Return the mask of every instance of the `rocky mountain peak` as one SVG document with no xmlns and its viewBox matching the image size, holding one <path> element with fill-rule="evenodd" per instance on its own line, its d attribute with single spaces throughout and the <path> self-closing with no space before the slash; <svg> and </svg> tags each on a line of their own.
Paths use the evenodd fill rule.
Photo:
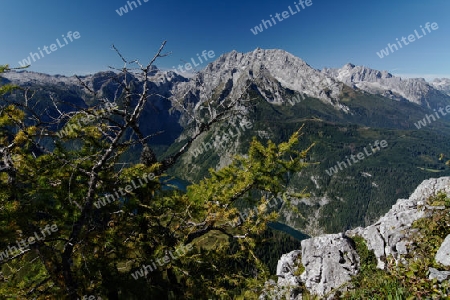
<svg viewBox="0 0 450 300">
<path fill-rule="evenodd" d="M 210 99 L 213 94 L 224 94 L 225 89 L 231 90 L 225 94 L 239 96 L 251 81 L 255 84 L 262 97 L 271 103 L 282 103 L 288 100 L 283 89 L 287 89 L 320 99 L 325 102 L 333 105 L 337 104 L 342 86 L 332 78 L 311 67 L 303 60 L 283 50 L 277 49 L 266 50 L 258 48 L 251 52 L 241 53 L 234 51 L 222 55 L 215 61 L 209 64 L 204 70 L 200 71 L 196 79 L 178 86 L 173 96 L 180 98 L 187 94 L 198 95 L 197 101 L 201 103 Z M 203 87 L 199 94 L 199 86 Z M 324 89 L 328 89 L 327 94 Z"/>
<path fill-rule="evenodd" d="M 448 78 L 437 78 L 431 83 L 434 88 L 450 96 L 450 79 Z"/>
<path fill-rule="evenodd" d="M 430 108 L 435 108 L 443 105 L 441 99 L 443 95 L 439 95 L 434 87 L 422 78 L 405 78 L 397 77 L 386 71 L 379 71 L 363 66 L 356 66 L 352 64 L 347 64 L 339 69 L 335 69 L 323 68 L 322 73 L 333 77 L 351 87 L 363 90 L 372 94 L 378 94 L 398 101 L 405 100 Z M 448 89 L 450 85 L 446 85 Z"/>
<path fill-rule="evenodd" d="M 234 50 L 221 56 L 215 61 L 211 63 L 192 80 L 178 85 L 173 94 L 178 99 L 182 99 L 187 95 L 191 95 L 190 100 L 197 104 L 207 101 L 214 95 L 219 95 L 239 97 L 245 89 L 249 82 L 254 83 L 261 96 L 267 101 L 274 104 L 280 104 L 287 101 L 286 91 L 297 92 L 320 100 L 346 112 L 348 108 L 340 102 L 343 84 L 369 93 L 383 96 L 398 101 L 409 101 L 428 108 L 438 108 L 449 104 L 449 97 L 442 92 L 448 91 L 450 87 L 445 81 L 438 81 L 434 85 L 427 83 L 423 78 L 407 79 L 397 77 L 386 71 L 378 71 L 365 66 L 358 66 L 348 63 L 339 69 L 324 68 L 322 71 L 314 69 L 303 60 L 286 51 L 279 49 L 265 49 L 257 48 L 250 52 L 241 53 Z"/>
</svg>

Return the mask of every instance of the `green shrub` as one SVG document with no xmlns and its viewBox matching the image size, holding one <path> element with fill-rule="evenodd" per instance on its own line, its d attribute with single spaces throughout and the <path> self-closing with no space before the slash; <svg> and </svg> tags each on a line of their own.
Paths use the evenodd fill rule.
<svg viewBox="0 0 450 300">
<path fill-rule="evenodd" d="M 380 270 L 376 268 L 376 260 L 373 251 L 369 251 L 363 238 L 354 236 L 355 247 L 360 257 L 361 264 L 360 273 L 354 277 L 351 283 L 352 290 L 346 293 L 341 298 L 346 299 L 448 299 L 449 293 L 449 285 L 447 281 L 440 283 L 435 280 L 428 280 L 429 267 L 450 270 L 436 263 L 434 259 L 436 253 L 445 238 L 450 232 L 450 199 L 445 193 L 441 192 L 427 200 L 427 204 L 431 206 L 446 206 L 441 210 L 434 209 L 430 217 L 420 219 L 413 223 L 412 228 L 416 230 L 410 236 L 409 254 L 404 256 L 406 264 L 396 263 L 392 257 L 387 257 L 387 270 Z"/>
<path fill-rule="evenodd" d="M 355 248 L 360 258 L 360 271 L 358 275 L 353 278 L 350 284 L 352 290 L 342 295 L 341 298 L 346 299 L 406 299 L 409 294 L 407 290 L 397 278 L 385 271 L 376 268 L 377 262 L 374 252 L 368 249 L 366 242 L 361 236 L 356 236 L 352 238 L 355 245 Z"/>
</svg>

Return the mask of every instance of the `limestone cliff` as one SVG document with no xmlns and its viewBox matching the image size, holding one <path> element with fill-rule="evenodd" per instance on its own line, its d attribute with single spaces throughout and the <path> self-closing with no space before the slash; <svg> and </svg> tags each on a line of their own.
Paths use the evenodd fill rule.
<svg viewBox="0 0 450 300">
<path fill-rule="evenodd" d="M 411 237 L 418 230 L 411 227 L 415 221 L 425 218 L 430 218 L 439 211 L 446 209 L 445 205 L 429 205 L 428 199 L 435 197 L 441 192 L 450 195 L 450 177 L 441 177 L 443 178 L 425 180 L 417 188 L 408 199 L 399 199 L 391 209 L 375 223 L 364 228 L 359 227 L 344 233 L 323 235 L 302 241 L 301 250 L 295 250 L 282 256 L 278 263 L 277 272 L 278 280 L 277 284 L 272 280 L 266 283 L 265 291 L 259 299 L 302 299 L 302 291 L 307 289 L 309 293 L 324 298 L 330 298 L 336 290 L 344 291 L 351 288 L 351 284 L 347 284 L 361 269 L 360 257 L 356 249 L 354 239 L 359 236 L 364 239 L 368 249 L 374 252 L 378 269 L 386 269 L 388 260 L 394 264 L 407 264 L 405 257 L 415 255 L 415 246 Z M 434 261 L 444 267 L 450 265 L 450 235 L 448 235 L 438 250 Z M 430 281 L 435 278 L 440 282 L 447 280 L 450 272 L 438 270 L 430 267 L 428 272 Z"/>
</svg>

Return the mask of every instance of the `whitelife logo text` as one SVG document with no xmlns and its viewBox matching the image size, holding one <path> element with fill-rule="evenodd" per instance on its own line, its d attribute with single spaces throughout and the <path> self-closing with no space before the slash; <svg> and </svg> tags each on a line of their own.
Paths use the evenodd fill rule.
<svg viewBox="0 0 450 300">
<path fill-rule="evenodd" d="M 35 62 L 45 56 L 43 52 L 44 50 L 47 55 L 48 55 L 64 47 L 69 44 L 68 39 L 72 42 L 75 40 L 79 39 L 81 37 L 80 32 L 76 31 L 72 33 L 72 31 L 69 31 L 65 37 L 64 33 L 62 36 L 65 43 L 61 43 L 61 42 L 58 37 L 56 40 L 56 44 L 54 43 L 49 46 L 45 45 L 44 46 L 42 50 L 39 46 L 38 48 L 38 52 L 40 53 L 36 53 L 30 52 L 29 56 L 21 61 L 18 62 L 21 67 L 25 67 L 31 65 L 31 61 L 32 59 L 34 63 Z"/>
<path fill-rule="evenodd" d="M 401 40 L 402 41 L 404 46 L 406 46 L 415 41 L 422 38 L 423 37 L 427 35 L 426 31 L 425 30 L 421 25 L 420 27 L 422 31 L 423 35 L 420 35 L 417 30 L 413 30 L 415 34 L 411 34 L 406 38 L 407 37 L 401 36 L 403 37 L 399 40 L 397 37 L 396 40 L 398 45 L 401 49 L 403 47 L 401 42 L 400 41 Z M 388 43 L 387 47 L 384 49 L 380 50 L 380 52 L 376 52 L 376 54 L 381 58 L 385 58 L 383 57 L 390 55 L 389 50 L 390 50 L 392 54 L 394 51 L 398 51 L 399 50 L 396 44 L 392 44 Z M 439 28 L 438 23 L 434 22 L 430 24 L 428 21 L 425 25 L 426 30 L 427 29 L 428 33 L 431 33 L 430 27 L 432 30 L 436 30 Z M 407 38 L 408 39 L 409 42 L 407 42 Z"/>
<path fill-rule="evenodd" d="M 49 237 L 52 233 L 59 231 L 56 224 L 51 225 L 51 226 L 47 224 L 43 230 L 41 227 L 41 231 L 42 239 L 37 232 L 34 233 L 34 237 L 32 236 L 21 240 L 16 242 L 19 248 L 15 246 L 8 246 L 8 249 L 3 252 L 0 252 L 0 261 L 9 257 L 10 254 L 12 256 L 18 251 L 24 252 L 23 251 L 28 249 L 29 245 L 33 244 L 37 241 L 36 240 L 40 241 L 45 239 L 46 235 L 44 232 L 46 232 Z"/>
</svg>

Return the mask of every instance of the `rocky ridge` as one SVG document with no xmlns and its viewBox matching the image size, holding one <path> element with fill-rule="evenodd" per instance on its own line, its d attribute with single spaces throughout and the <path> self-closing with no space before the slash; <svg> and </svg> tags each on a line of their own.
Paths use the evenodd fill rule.
<svg viewBox="0 0 450 300">
<path fill-rule="evenodd" d="M 359 89 L 374 94 L 378 94 L 391 99 L 399 101 L 408 101 L 430 108 L 435 108 L 441 105 L 441 96 L 448 96 L 450 80 L 446 79 L 436 80 L 432 83 L 429 83 L 422 78 L 403 78 L 394 76 L 386 71 L 379 71 L 363 66 L 356 66 L 349 63 L 338 69 L 334 69 L 324 68 L 321 72 L 336 79 L 353 88 Z M 439 95 L 442 90 L 442 95 Z"/>
<path fill-rule="evenodd" d="M 444 93 L 450 96 L 450 79 L 448 78 L 437 78 L 431 82 L 431 83 L 435 89 L 439 90 Z"/>
<path fill-rule="evenodd" d="M 432 216 L 434 211 L 444 209 L 442 206 L 430 206 L 426 204 L 426 200 L 443 192 L 450 196 L 450 177 L 443 177 L 423 181 L 411 195 L 408 199 L 399 199 L 389 212 L 384 215 L 375 223 L 364 228 L 359 227 L 344 233 L 323 235 L 301 241 L 301 250 L 295 250 L 282 256 L 278 263 L 277 272 L 278 282 L 270 281 L 266 283 L 266 289 L 259 299 L 266 299 L 270 295 L 271 299 L 301 299 L 301 284 L 312 294 L 327 298 L 334 290 L 343 286 L 360 270 L 360 259 L 352 239 L 357 236 L 362 237 L 365 241 L 369 250 L 373 250 L 377 261 L 377 268 L 386 270 L 386 261 L 388 257 L 392 257 L 396 263 L 402 262 L 405 255 L 414 251 L 414 247 L 411 243 L 410 236 L 415 231 L 411 227 L 414 221 Z M 450 234 L 444 241 L 438 251 L 435 260 L 445 266 L 450 266 Z M 450 275 L 449 271 L 440 271 L 434 268 L 429 268 L 429 279 L 436 278 L 440 281 L 446 280 Z M 301 264 L 298 260 L 301 255 Z"/>
<path fill-rule="evenodd" d="M 285 89 L 308 95 L 340 108 L 346 108 L 337 102 L 342 89 L 342 84 L 330 77 L 311 67 L 303 60 L 283 50 L 276 49 L 266 50 L 258 48 L 251 52 L 241 53 L 235 51 L 222 55 L 215 61 L 209 64 L 204 70 L 199 72 L 198 78 L 178 85 L 174 92 L 174 98 L 180 98 L 191 95 L 197 98 L 196 100 L 201 103 L 209 99 L 215 94 L 219 94 L 219 101 L 230 95 L 236 97 L 243 93 L 251 81 L 261 95 L 270 103 L 280 104 L 286 101 Z"/>
<path fill-rule="evenodd" d="M 305 61 L 281 49 L 264 49 L 258 48 L 251 52 L 241 53 L 234 51 L 224 54 L 208 65 L 195 76 L 191 78 L 187 78 L 174 72 L 161 70 L 153 65 L 150 76 L 156 92 L 172 99 L 173 107 L 179 107 L 183 101 L 190 103 L 197 107 L 214 97 L 219 101 L 230 96 L 234 98 L 241 96 L 250 85 L 257 90 L 266 101 L 275 104 L 280 104 L 285 102 L 292 96 L 286 95 L 286 91 L 295 92 L 319 99 L 331 105 L 337 109 L 348 112 L 348 108 L 340 100 L 344 85 L 370 93 L 377 94 L 399 101 L 409 101 L 430 108 L 436 108 L 443 105 L 447 105 L 450 94 L 450 78 L 435 79 L 431 84 L 421 78 L 407 79 L 394 76 L 386 71 L 380 71 L 361 66 L 356 66 L 349 63 L 341 68 L 317 70 L 308 65 Z M 75 76 L 50 75 L 27 71 L 5 73 L 1 76 L 12 82 L 23 86 L 33 84 L 47 84 L 73 86 L 80 86 Z M 103 84 L 108 84 L 106 76 L 115 73 L 108 71 L 79 77 L 84 81 L 91 84 L 100 83 L 100 88 Z M 141 76 L 129 73 L 131 81 L 142 82 Z M 106 79 L 101 84 L 99 79 Z"/>
</svg>

